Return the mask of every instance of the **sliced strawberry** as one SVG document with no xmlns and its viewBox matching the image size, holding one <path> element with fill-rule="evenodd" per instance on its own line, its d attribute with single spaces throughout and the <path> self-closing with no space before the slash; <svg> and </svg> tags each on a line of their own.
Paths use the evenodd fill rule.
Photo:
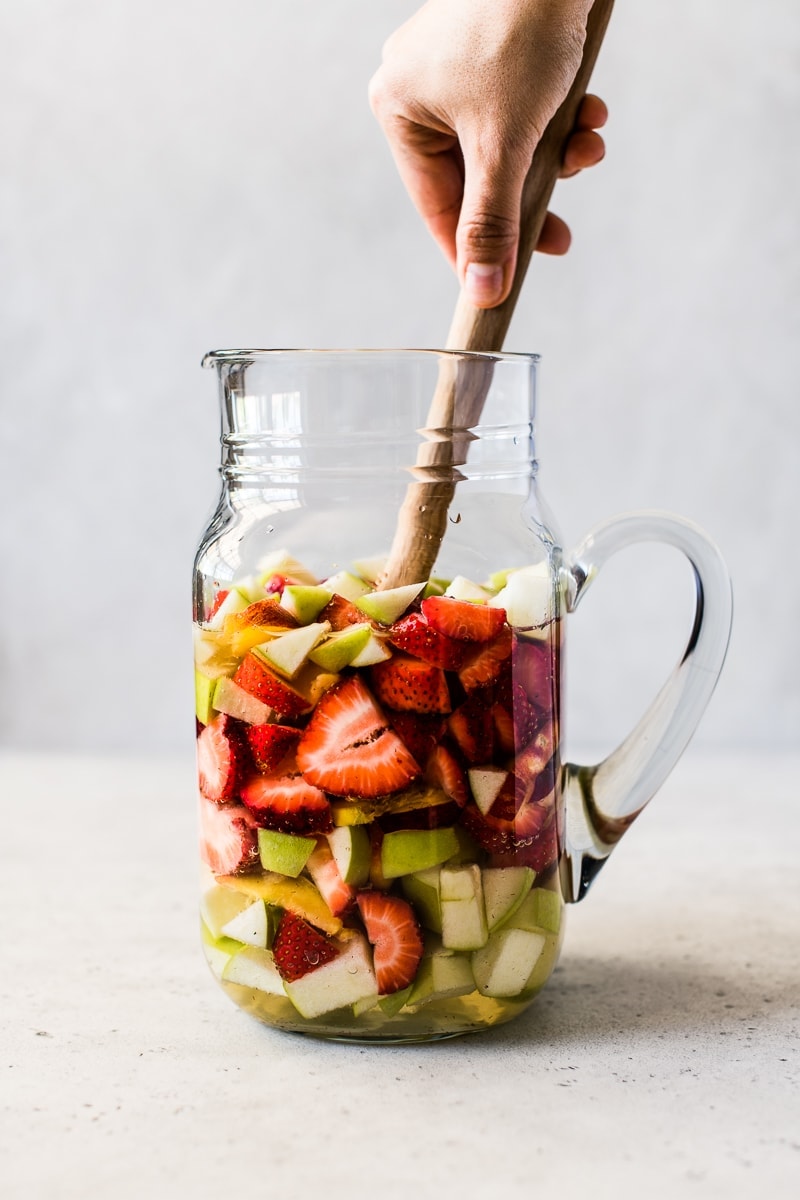
<svg viewBox="0 0 800 1200">
<path fill-rule="evenodd" d="M 334 826 L 330 804 L 323 791 L 307 782 L 297 770 L 289 770 L 279 774 L 253 776 L 241 789 L 241 798 L 256 822 L 261 827 L 295 834 L 322 833 L 330 831 Z"/>
<path fill-rule="evenodd" d="M 376 891 L 362 891 L 358 897 L 358 905 L 368 938 L 374 949 L 374 965 L 379 994 L 388 995 L 406 988 L 415 978 L 423 952 L 423 940 L 421 930 L 411 905 L 401 897 Z"/>
<path fill-rule="evenodd" d="M 494 638 L 504 626 L 506 619 L 506 611 L 501 608 L 440 596 L 422 600 L 421 611 L 431 627 L 448 637 L 471 642 L 487 642 Z"/>
<path fill-rule="evenodd" d="M 384 704 L 396 710 L 426 713 L 447 713 L 451 711 L 452 705 L 446 678 L 442 669 L 403 654 L 395 654 L 392 658 L 376 665 L 371 670 L 371 681 L 378 697 Z"/>
<path fill-rule="evenodd" d="M 206 616 L 206 622 L 211 620 L 229 594 L 229 589 L 221 589 L 216 594 L 212 604 Z"/>
<path fill-rule="evenodd" d="M 234 797 L 239 778 L 247 758 L 238 723 L 227 714 L 220 714 L 204 728 L 197 739 L 197 757 L 199 788 L 206 798 L 220 804 L 227 802 Z"/>
<path fill-rule="evenodd" d="M 463 807 L 468 801 L 468 791 L 464 771 L 452 753 L 443 745 L 437 745 L 426 762 L 425 775 L 428 782 L 444 791 L 459 807 Z"/>
<path fill-rule="evenodd" d="M 498 702 L 491 707 L 491 714 L 495 730 L 496 743 L 504 754 L 513 754 L 516 746 L 514 721 L 511 714 L 505 706 Z"/>
<path fill-rule="evenodd" d="M 471 764 L 485 763 L 491 760 L 494 748 L 494 724 L 490 710 L 474 700 L 468 700 L 452 713 L 448 719 L 448 730 L 466 759 Z"/>
<path fill-rule="evenodd" d="M 519 791 L 512 776 L 499 794 L 488 813 L 482 815 L 477 806 L 469 805 L 464 809 L 461 818 L 465 827 L 482 848 L 494 854 L 509 853 L 531 843 L 540 836 L 549 824 L 554 823 L 555 803 L 555 792 L 551 791 L 542 800 L 520 799 Z"/>
<path fill-rule="evenodd" d="M 295 749 L 300 736 L 300 730 L 293 727 L 270 723 L 246 727 L 246 736 L 252 756 L 258 769 L 267 773 L 275 769 L 290 750 Z"/>
<path fill-rule="evenodd" d="M 230 875 L 246 873 L 259 865 L 257 827 L 247 809 L 240 805 L 229 805 L 222 808 L 200 796 L 200 845 L 201 857 L 215 875 Z"/>
<path fill-rule="evenodd" d="M 461 665 L 468 651 L 464 644 L 441 633 L 431 626 L 420 613 L 411 613 L 393 625 L 389 632 L 389 641 L 403 651 L 434 666 L 450 670 L 457 670 Z"/>
<path fill-rule="evenodd" d="M 286 910 L 281 920 L 274 938 L 272 950 L 276 968 L 283 979 L 288 982 L 292 982 L 335 959 L 340 951 L 327 936 L 315 929 L 303 919 Z"/>
<path fill-rule="evenodd" d="M 504 665 L 511 655 L 513 639 L 510 627 L 504 626 L 493 640 L 480 645 L 464 662 L 458 673 L 458 678 L 465 690 L 469 692 L 494 682 L 500 675 Z M 489 609 L 493 612 L 502 610 Z"/>
<path fill-rule="evenodd" d="M 539 780 L 552 760 L 555 749 L 555 732 L 553 722 L 548 722 L 516 757 L 514 763 L 514 772 L 517 782 L 517 792 L 521 799 L 528 799 L 533 795 Z"/>
<path fill-rule="evenodd" d="M 255 696 L 268 706 L 286 718 L 293 719 L 309 711 L 312 706 L 309 700 L 283 680 L 274 672 L 255 654 L 249 653 L 244 657 L 232 679 L 244 690 Z"/>
<path fill-rule="evenodd" d="M 389 727 L 383 713 L 359 676 L 352 675 L 335 685 L 320 699 L 298 746 L 297 761 L 307 781 L 335 795 L 371 797 L 389 794 L 402 788 L 420 774 L 420 768 L 400 739 Z"/>
<path fill-rule="evenodd" d="M 366 618 L 364 613 L 343 597 L 335 593 L 318 615 L 316 619 L 321 622 L 327 621 L 331 626 L 332 631 L 339 631 L 351 625 L 364 622 Z"/>
<path fill-rule="evenodd" d="M 406 746 L 414 759 L 419 763 L 424 763 L 436 746 L 445 732 L 446 724 L 442 716 L 431 714 L 418 714 L 388 711 L 386 715 L 392 727 Z"/>
<path fill-rule="evenodd" d="M 277 626 L 289 629 L 299 627 L 296 619 L 284 609 L 280 605 L 276 599 L 269 597 L 253 603 L 243 610 L 227 617 L 225 625 L 226 632 L 239 631 L 254 626 Z"/>
<path fill-rule="evenodd" d="M 342 877 L 327 841 L 319 839 L 317 846 L 306 863 L 306 867 L 313 881 L 333 915 L 339 917 L 346 913 L 354 904 L 356 897 L 356 890 L 346 883 Z"/>
<path fill-rule="evenodd" d="M 529 700 L 545 711 L 552 711 L 555 704 L 556 676 L 556 662 L 551 643 L 544 641 L 525 640 L 518 638 L 514 643 L 512 660 L 514 682 L 521 687 Z"/>
</svg>

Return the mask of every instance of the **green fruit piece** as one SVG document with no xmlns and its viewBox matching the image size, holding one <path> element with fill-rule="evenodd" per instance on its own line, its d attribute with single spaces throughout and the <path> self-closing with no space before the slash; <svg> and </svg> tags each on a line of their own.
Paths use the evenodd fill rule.
<svg viewBox="0 0 800 1200">
<path fill-rule="evenodd" d="M 266 871 L 274 872 L 292 878 L 299 876 L 316 847 L 316 839 L 312 837 L 305 837 L 273 830 L 259 829 L 258 834 L 259 853 L 262 865 Z"/>
<path fill-rule="evenodd" d="M 212 886 L 202 896 L 200 906 L 200 912 L 203 924 L 212 940 L 218 939 L 223 936 L 223 927 L 248 907 L 252 902 L 251 898 L 224 887 Z"/>
<path fill-rule="evenodd" d="M 549 564 L 541 563 L 534 566 L 525 567 L 511 573 L 506 584 L 489 602 L 490 606 L 505 609 L 508 623 L 517 628 L 530 628 L 540 626 L 551 620 L 554 613 L 554 589 Z"/>
<path fill-rule="evenodd" d="M 213 718 L 214 713 L 212 701 L 216 684 L 216 680 L 207 676 L 199 670 L 195 670 L 195 690 L 196 712 L 197 719 L 204 725 L 208 725 Z"/>
<path fill-rule="evenodd" d="M 484 868 L 482 875 L 485 909 L 489 931 L 504 923 L 516 913 L 531 890 L 536 874 L 530 867 L 506 867 L 504 868 Z"/>
<path fill-rule="evenodd" d="M 263 948 L 250 945 L 246 945 L 230 957 L 223 970 L 221 977 L 223 981 L 265 992 L 272 995 L 285 996 L 283 981 L 275 966 L 271 952 Z"/>
<path fill-rule="evenodd" d="M 351 661 L 350 665 L 355 668 L 361 668 L 377 664 L 390 658 L 392 651 L 383 638 L 371 632 L 364 646 Z"/>
<path fill-rule="evenodd" d="M 228 921 L 222 928 L 223 935 L 234 939 L 246 945 L 266 949 L 271 939 L 270 934 L 274 934 L 274 921 L 270 921 L 270 914 L 274 911 L 268 908 L 263 900 L 257 900 Z"/>
<path fill-rule="evenodd" d="M 491 935 L 485 947 L 474 951 L 471 960 L 473 973 L 478 990 L 484 995 L 501 998 L 517 996 L 523 991 L 544 949 L 547 939 L 544 933 L 515 928 L 504 927 Z"/>
<path fill-rule="evenodd" d="M 373 584 L 377 581 L 384 569 L 388 560 L 388 555 L 378 555 L 357 560 L 353 562 L 353 568 L 357 575 Z"/>
<path fill-rule="evenodd" d="M 430 578 L 426 584 L 422 594 L 423 599 L 433 596 L 440 596 L 444 594 L 450 582 L 449 580 L 440 578 Z"/>
<path fill-rule="evenodd" d="M 384 877 L 390 879 L 420 871 L 443 863 L 458 851 L 458 838 L 452 826 L 427 830 L 401 830 L 385 834 L 381 847 L 381 867 Z"/>
<path fill-rule="evenodd" d="M 457 850 L 447 861 L 447 866 L 458 866 L 468 863 L 474 863 L 480 855 L 480 848 L 470 833 L 461 825 L 456 825 L 455 830 L 458 846 Z"/>
<path fill-rule="evenodd" d="M 342 951 L 334 959 L 309 972 L 293 982 L 285 981 L 284 990 L 300 1014 L 306 1018 L 311 1019 L 332 1011 L 356 1004 L 378 994 L 377 983 L 373 969 L 371 953 L 366 939 L 359 934 L 343 943 Z"/>
<path fill-rule="evenodd" d="M 254 648 L 253 653 L 264 660 L 286 678 L 293 679 L 307 661 L 312 650 L 330 629 L 329 622 L 319 622 L 305 625 L 281 635 L 258 647 Z"/>
<path fill-rule="evenodd" d="M 442 928 L 442 916 L 440 894 L 440 867 L 433 867 L 426 870 L 403 876 L 401 882 L 404 895 L 411 903 L 419 920 L 424 927 L 441 934 Z"/>
<path fill-rule="evenodd" d="M 370 585 L 350 572 L 340 571 L 325 580 L 324 587 L 329 591 L 338 595 L 352 603 L 370 591 Z"/>
<path fill-rule="evenodd" d="M 302 878 L 293 879 L 277 873 L 271 872 L 263 875 L 220 876 L 217 881 L 220 886 L 238 891 L 254 899 L 261 898 L 268 904 L 285 909 L 306 920 L 315 927 L 335 936 L 342 928 L 342 921 L 333 915 L 316 888 L 308 879 Z"/>
<path fill-rule="evenodd" d="M 231 586 L 228 593 L 206 625 L 209 630 L 221 630 L 227 617 L 235 613 L 241 612 L 248 607 L 250 600 L 236 586 Z"/>
<path fill-rule="evenodd" d="M 302 625 L 306 625 L 314 621 L 320 612 L 331 599 L 333 593 L 325 587 L 296 584 L 291 584 L 284 587 L 279 604 Z"/>
<path fill-rule="evenodd" d="M 333 634 L 318 644 L 309 654 L 311 661 L 327 671 L 336 673 L 352 663 L 353 659 L 365 648 L 371 636 L 371 629 L 368 622 L 351 625 L 342 631 Z"/>
<path fill-rule="evenodd" d="M 223 677 L 216 680 L 212 700 L 213 709 L 253 725 L 264 724 L 272 717 L 272 710 L 260 700 L 246 691 L 228 677 Z"/>
<path fill-rule="evenodd" d="M 379 998 L 378 1005 L 384 1015 L 389 1016 L 394 1016 L 403 1008 L 410 998 L 414 985 L 412 984 L 401 990 Z"/>
<path fill-rule="evenodd" d="M 534 888 L 525 897 L 514 913 L 504 924 L 513 927 L 535 932 L 543 930 L 557 934 L 560 928 L 563 903 L 558 893 L 546 888 Z"/>
<path fill-rule="evenodd" d="M 440 889 L 442 924 L 442 942 L 445 948 L 465 951 L 478 949 L 486 944 L 488 937 L 488 929 L 484 906 L 481 871 L 477 864 L 472 864 L 455 867 L 442 867 L 440 875 Z"/>
<path fill-rule="evenodd" d="M 335 829 L 326 835 L 335 863 L 344 882 L 355 887 L 365 886 L 369 879 L 371 855 L 370 835 L 362 825 L 348 826 L 344 825 Z"/>
<path fill-rule="evenodd" d="M 461 575 L 456 575 L 444 591 L 444 595 L 455 599 L 478 603 L 486 603 L 491 597 L 491 593 L 480 585 Z"/>
<path fill-rule="evenodd" d="M 223 972 L 232 954 L 241 949 L 242 943 L 227 937 L 215 938 L 205 923 L 201 921 L 201 937 L 204 945 L 206 958 L 212 972 L 219 980 L 222 976 Z"/>
<path fill-rule="evenodd" d="M 266 583 L 275 575 L 288 577 L 298 584 L 313 586 L 318 584 L 319 580 L 306 566 L 296 559 L 285 549 L 279 549 L 262 558 L 258 565 L 257 583 L 263 597 Z"/>
<path fill-rule="evenodd" d="M 495 572 L 490 575 L 486 585 L 488 589 L 494 592 L 501 590 L 506 584 L 511 574 L 520 568 L 510 567 Z"/>
<path fill-rule="evenodd" d="M 356 607 L 372 619 L 386 625 L 391 625 L 402 615 L 423 588 L 425 583 L 419 583 L 381 591 L 368 592 L 354 601 Z"/>
<path fill-rule="evenodd" d="M 332 801 L 333 822 L 338 826 L 367 824 L 388 813 L 397 814 L 450 803 L 450 799 L 441 789 L 433 787 L 423 782 L 412 785 L 400 792 L 372 799 Z"/>
<path fill-rule="evenodd" d="M 482 814 L 487 814 L 509 776 L 509 772 L 502 768 L 494 766 L 468 768 L 468 777 L 471 791 L 477 805 Z"/>
<path fill-rule="evenodd" d="M 469 956 L 455 953 L 440 946 L 428 950 L 422 959 L 407 1003 L 415 1008 L 434 1000 L 447 999 L 469 994 L 476 989 Z"/>
</svg>

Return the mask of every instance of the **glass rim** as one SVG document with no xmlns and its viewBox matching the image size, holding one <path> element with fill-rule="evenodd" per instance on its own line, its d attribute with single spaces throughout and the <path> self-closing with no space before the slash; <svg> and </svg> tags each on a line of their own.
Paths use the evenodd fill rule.
<svg viewBox="0 0 800 1200">
<path fill-rule="evenodd" d="M 482 351 L 433 348 L 389 348 L 385 347 L 369 348 L 306 348 L 277 347 L 273 348 L 231 349 L 220 349 L 207 352 L 201 360 L 201 367 L 205 368 L 228 363 L 250 363 L 280 356 L 327 357 L 373 357 L 377 358 L 402 357 L 446 357 L 470 361 L 499 363 L 504 362 L 533 365 L 540 363 L 541 355 L 532 352 Z"/>
</svg>

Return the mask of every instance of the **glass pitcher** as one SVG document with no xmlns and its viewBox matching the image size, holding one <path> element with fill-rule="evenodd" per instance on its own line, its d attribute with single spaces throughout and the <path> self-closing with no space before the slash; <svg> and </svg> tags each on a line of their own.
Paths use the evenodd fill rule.
<svg viewBox="0 0 800 1200">
<path fill-rule="evenodd" d="M 724 663 L 731 621 L 731 586 L 718 550 L 697 527 L 677 517 L 650 513 L 625 514 L 599 526 L 568 556 L 537 490 L 533 436 L 537 356 L 426 351 L 233 351 L 212 352 L 203 361 L 218 372 L 222 415 L 222 491 L 197 553 L 194 578 L 194 633 L 202 888 L 202 940 L 210 968 L 234 1003 L 273 1027 L 325 1037 L 369 1041 L 420 1041 L 484 1029 L 522 1013 L 551 975 L 562 945 L 565 905 L 581 899 L 617 842 L 672 769 L 699 721 Z M 656 540 L 678 547 L 690 559 L 696 582 L 696 615 L 682 659 L 640 723 L 616 751 L 599 764 L 578 767 L 560 759 L 564 623 L 610 554 L 631 543 Z"/>
</svg>

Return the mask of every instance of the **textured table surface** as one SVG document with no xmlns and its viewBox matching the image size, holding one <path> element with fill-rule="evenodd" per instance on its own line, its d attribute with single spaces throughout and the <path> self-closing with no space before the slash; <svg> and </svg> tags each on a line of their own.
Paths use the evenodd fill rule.
<svg viewBox="0 0 800 1200">
<path fill-rule="evenodd" d="M 197 937 L 192 763 L 4 756 L 0 768 L 5 815 L 0 850 L 0 894 L 3 912 L 0 1167 L 3 1197 L 88 1198 L 294 1196 L 528 1197 L 549 1192 L 560 1197 L 797 1197 L 800 1188 L 800 758 L 705 758 L 691 752 L 628 836 L 586 900 L 570 912 L 565 953 L 546 991 L 517 1022 L 481 1035 L 421 1046 L 371 1047 L 325 1043 L 271 1031 L 238 1012 L 218 989 L 201 958 Z"/>
</svg>

